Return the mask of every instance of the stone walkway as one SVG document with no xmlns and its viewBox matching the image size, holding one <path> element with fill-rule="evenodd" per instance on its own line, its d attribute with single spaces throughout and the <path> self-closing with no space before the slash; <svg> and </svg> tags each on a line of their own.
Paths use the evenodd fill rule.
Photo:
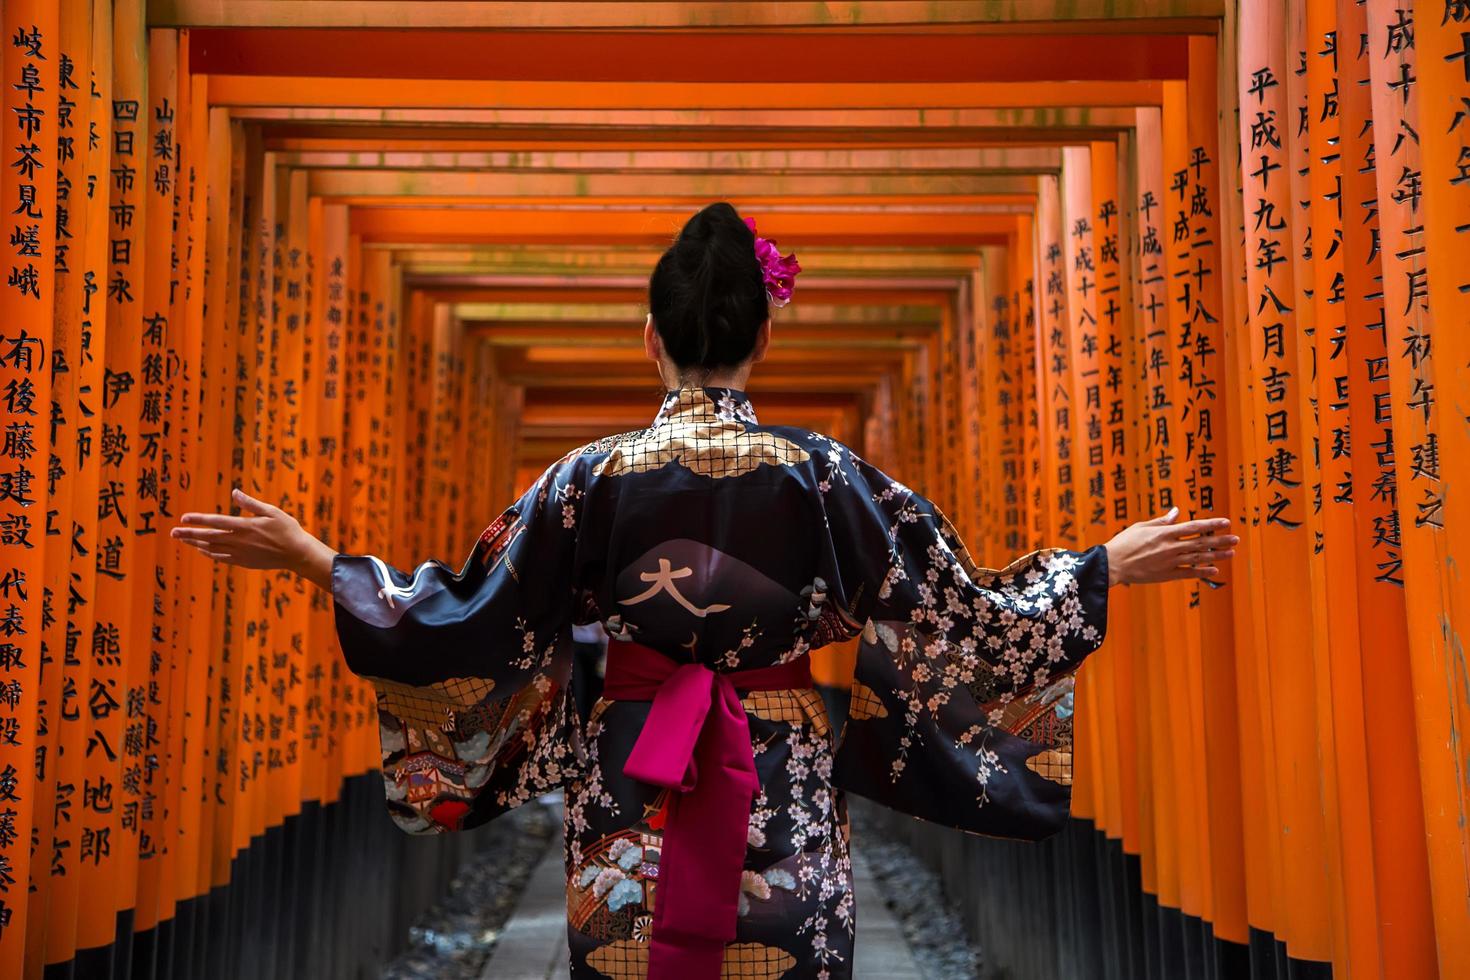
<svg viewBox="0 0 1470 980">
<path fill-rule="evenodd" d="M 501 934 L 480 980 L 561 980 L 568 977 L 568 953 L 566 945 L 565 897 L 561 846 L 551 846 L 533 874 L 517 908 Z M 919 980 L 920 975 L 899 924 L 882 899 L 868 865 L 856 849 L 853 854 L 858 920 L 854 973 L 856 980 Z"/>
</svg>

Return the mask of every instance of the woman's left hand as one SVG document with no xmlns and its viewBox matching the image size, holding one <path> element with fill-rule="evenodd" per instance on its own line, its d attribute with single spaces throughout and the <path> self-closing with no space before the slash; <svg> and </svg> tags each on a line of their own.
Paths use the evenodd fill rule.
<svg viewBox="0 0 1470 980">
<path fill-rule="evenodd" d="M 187 513 L 181 516 L 179 525 L 171 529 L 171 537 L 194 547 L 211 559 L 247 568 L 289 570 L 330 591 L 332 558 L 336 555 L 331 548 L 305 530 L 296 519 L 279 508 L 249 496 L 237 488 L 232 493 L 233 499 L 246 513 L 239 516 L 215 513 Z"/>
<path fill-rule="evenodd" d="M 1211 580 L 1220 574 L 1219 564 L 1232 558 L 1240 537 L 1228 533 L 1230 522 L 1228 518 L 1207 518 L 1175 523 L 1180 508 L 1174 507 L 1166 514 L 1128 526 L 1107 542 L 1109 585 L 1156 583 L 1191 578 Z"/>
</svg>

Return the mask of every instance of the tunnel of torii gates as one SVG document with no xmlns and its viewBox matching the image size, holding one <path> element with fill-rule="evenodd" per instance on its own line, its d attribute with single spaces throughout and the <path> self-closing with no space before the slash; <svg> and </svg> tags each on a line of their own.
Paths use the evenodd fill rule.
<svg viewBox="0 0 1470 980">
<path fill-rule="evenodd" d="M 216 567 L 165 537 L 184 509 L 223 509 L 233 484 L 282 506 L 335 546 L 409 566 L 433 556 L 457 565 L 483 526 L 547 464 L 592 437 L 647 425 L 659 392 L 640 340 L 651 263 L 694 208 L 727 198 L 802 262 L 795 303 L 775 314 L 776 345 L 751 385 L 763 420 L 825 430 L 944 506 L 987 566 L 1044 545 L 1085 545 L 1168 508 L 1231 515 L 1244 541 L 1221 583 L 1114 590 L 1107 643 L 1079 674 L 1073 828 L 1044 846 L 964 838 L 941 871 L 992 965 L 1033 977 L 1470 977 L 1466 630 L 1470 617 L 1470 300 L 1470 5 L 1460 0 L 1013 0 L 1007 3 L 541 3 L 3 0 L 0 405 L 0 976 L 346 976 L 372 973 L 476 844 L 401 836 L 383 813 L 370 689 L 342 667 L 325 596 L 285 575 Z M 819 681 L 841 690 L 854 653 L 838 646 L 817 655 Z"/>
</svg>

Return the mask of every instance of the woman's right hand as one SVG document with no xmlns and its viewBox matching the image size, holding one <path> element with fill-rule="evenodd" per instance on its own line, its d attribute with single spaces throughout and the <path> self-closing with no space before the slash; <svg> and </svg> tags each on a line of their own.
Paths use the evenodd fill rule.
<svg viewBox="0 0 1470 980">
<path fill-rule="evenodd" d="M 171 529 L 171 537 L 194 547 L 211 559 L 248 568 L 289 570 L 330 592 L 333 549 L 303 529 L 296 519 L 279 508 L 249 496 L 237 487 L 232 493 L 233 500 L 247 513 L 237 516 L 215 513 L 187 513 L 181 516 L 179 525 Z"/>
<path fill-rule="evenodd" d="M 1230 524 L 1229 518 L 1208 518 L 1175 523 L 1179 512 L 1176 506 L 1167 513 L 1157 518 L 1132 524 L 1119 533 L 1106 544 L 1109 572 L 1109 585 L 1154 583 L 1191 578 L 1211 579 L 1220 573 L 1219 562 L 1232 558 L 1239 537 L 1227 534 Z"/>
</svg>

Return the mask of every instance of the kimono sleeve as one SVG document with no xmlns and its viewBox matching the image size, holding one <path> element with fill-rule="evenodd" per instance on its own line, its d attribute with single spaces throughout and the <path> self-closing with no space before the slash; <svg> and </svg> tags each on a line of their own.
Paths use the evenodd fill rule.
<svg viewBox="0 0 1470 980">
<path fill-rule="evenodd" d="M 835 460 L 824 505 L 849 615 L 863 626 L 847 722 L 834 762 L 834 781 L 841 787 L 911 815 L 975 833 L 1037 840 L 1061 829 L 1070 813 L 1074 671 L 1102 642 L 1106 626 L 1108 590 L 1107 552 L 1102 545 L 1080 552 L 1062 549 L 1038 550 L 997 571 L 976 566 L 945 515 L 923 497 L 847 453 Z"/>
<path fill-rule="evenodd" d="M 407 574 L 372 556 L 338 556 L 333 562 L 332 583 L 338 636 L 348 668 L 370 682 L 376 691 L 384 783 L 391 817 L 407 833 L 433 833 L 472 827 L 563 784 L 580 753 L 569 699 L 570 655 L 564 638 L 574 610 L 576 548 L 585 469 L 565 461 L 555 466 L 483 532 L 461 569 L 430 560 Z"/>
</svg>

